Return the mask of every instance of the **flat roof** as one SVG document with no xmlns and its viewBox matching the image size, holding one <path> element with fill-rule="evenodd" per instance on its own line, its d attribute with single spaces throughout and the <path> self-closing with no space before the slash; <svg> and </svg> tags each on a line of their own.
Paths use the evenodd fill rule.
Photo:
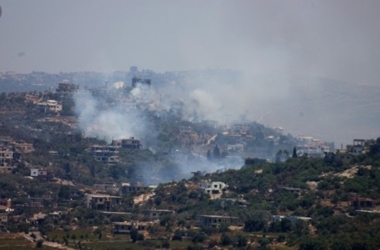
<svg viewBox="0 0 380 250">
<path fill-rule="evenodd" d="M 240 219 L 237 217 L 230 216 L 216 215 L 200 215 L 197 217 L 201 217 L 216 218 L 227 218 L 236 219 Z"/>
</svg>

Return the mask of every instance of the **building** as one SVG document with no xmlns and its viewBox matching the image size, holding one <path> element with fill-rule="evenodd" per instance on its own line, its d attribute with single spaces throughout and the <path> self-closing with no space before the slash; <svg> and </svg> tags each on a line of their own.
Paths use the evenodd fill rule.
<svg viewBox="0 0 380 250">
<path fill-rule="evenodd" d="M 41 102 L 37 104 L 40 112 L 44 113 L 49 112 L 51 112 L 58 113 L 62 111 L 62 104 L 60 104 L 55 100 L 48 100 L 45 102 Z"/>
<path fill-rule="evenodd" d="M 293 193 L 296 194 L 300 194 L 302 191 L 302 189 L 298 188 L 289 187 L 281 186 L 277 188 L 279 189 L 278 190 L 285 192 Z"/>
<path fill-rule="evenodd" d="M 224 207 L 235 206 L 245 207 L 250 204 L 249 202 L 244 199 L 240 198 L 219 198 L 221 199 L 217 199 L 216 201 L 220 206 L 224 208 Z"/>
<path fill-rule="evenodd" d="M 370 140 L 360 139 L 354 139 L 352 145 L 348 145 L 346 146 L 347 150 L 347 152 L 353 154 L 353 155 L 357 155 L 367 153 L 370 149 L 375 143 L 375 140 L 371 139 Z"/>
<path fill-rule="evenodd" d="M 237 217 L 226 216 L 216 215 L 198 215 L 196 221 L 196 225 L 200 227 L 211 227 L 215 228 L 219 227 L 222 223 L 228 225 L 228 226 L 233 225 L 239 225 L 241 224 L 239 218 Z"/>
<path fill-rule="evenodd" d="M 40 179 L 41 180 L 50 181 L 54 180 L 54 175 L 46 170 L 45 169 L 41 169 L 33 168 L 31 171 L 30 176 L 36 178 Z"/>
<path fill-rule="evenodd" d="M 8 213 L 0 213 L 0 223 L 8 223 Z"/>
<path fill-rule="evenodd" d="M 30 153 L 34 151 L 34 148 L 32 143 L 29 143 L 22 142 L 18 143 L 15 143 L 15 147 L 16 151 L 23 153 Z"/>
<path fill-rule="evenodd" d="M 206 194 L 209 194 L 211 199 L 215 199 L 220 198 L 223 193 L 224 192 L 225 192 L 228 186 L 228 185 L 222 182 L 215 182 L 203 181 L 198 183 L 198 187 L 201 189 L 203 189 Z"/>
<path fill-rule="evenodd" d="M 13 163 L 14 154 L 13 150 L 8 147 L 2 146 L 4 147 L 0 147 L 0 167 L 8 167 L 12 165 Z"/>
<path fill-rule="evenodd" d="M 139 85 L 150 87 L 151 85 L 151 79 L 143 79 L 139 77 L 136 77 L 136 76 L 132 78 L 132 88 L 133 88 L 137 87 L 137 85 L 141 84 Z"/>
<path fill-rule="evenodd" d="M 277 222 L 283 220 L 283 219 L 287 219 L 294 225 L 295 225 L 297 221 L 302 221 L 308 223 L 310 222 L 312 218 L 310 217 L 297 216 L 279 215 L 272 215 L 272 220 L 273 222 Z"/>
<path fill-rule="evenodd" d="M 124 148 L 133 149 L 141 149 L 142 147 L 140 140 L 133 138 L 135 137 L 130 137 L 129 139 L 113 140 L 111 144 L 111 145 L 120 147 Z"/>
<path fill-rule="evenodd" d="M 114 225 L 113 233 L 116 234 L 126 234 L 130 233 L 132 229 L 136 229 L 140 232 L 148 231 L 147 230 L 148 226 L 152 224 L 153 223 L 147 222 L 132 221 L 128 222 L 126 221 L 124 222 L 115 222 L 113 223 Z"/>
<path fill-rule="evenodd" d="M 304 155 L 311 158 L 320 158 L 324 157 L 324 153 L 319 147 L 311 145 L 300 145 L 296 147 L 297 151 L 296 152 L 298 157 L 304 156 Z"/>
<path fill-rule="evenodd" d="M 145 210 L 144 213 L 144 217 L 148 219 L 157 219 L 164 216 L 169 215 L 171 215 L 175 213 L 174 210 L 156 209 L 153 209 L 149 210 Z"/>
<path fill-rule="evenodd" d="M 119 187 L 114 183 L 97 183 L 93 185 L 95 186 L 94 187 L 97 191 L 107 193 L 117 193 L 119 191 Z"/>
<path fill-rule="evenodd" d="M 0 212 L 11 212 L 14 210 L 11 207 L 12 204 L 11 199 L 0 199 Z"/>
<path fill-rule="evenodd" d="M 156 186 L 151 186 L 145 185 L 139 182 L 138 182 L 134 184 L 124 183 L 122 184 L 121 191 L 124 194 L 135 193 L 145 191 L 155 190 Z"/>
<path fill-rule="evenodd" d="M 358 197 L 354 197 L 350 198 L 349 203 L 351 207 L 360 208 L 374 208 L 377 203 L 378 205 L 379 201 L 373 199 L 361 197 L 356 196 Z"/>
<path fill-rule="evenodd" d="M 90 148 L 90 153 L 92 154 L 96 161 L 108 164 L 113 164 L 119 162 L 119 149 L 117 146 L 103 145 L 92 145 Z"/>
<path fill-rule="evenodd" d="M 86 208 L 96 210 L 103 210 L 107 211 L 118 206 L 122 204 L 122 197 L 120 196 L 113 196 L 101 194 L 86 194 L 85 198 L 85 202 Z"/>
<path fill-rule="evenodd" d="M 74 91 L 78 90 L 79 86 L 74 84 L 71 84 L 67 81 L 63 81 L 63 82 L 58 84 L 58 87 L 56 91 L 59 92 L 76 92 Z"/>
</svg>

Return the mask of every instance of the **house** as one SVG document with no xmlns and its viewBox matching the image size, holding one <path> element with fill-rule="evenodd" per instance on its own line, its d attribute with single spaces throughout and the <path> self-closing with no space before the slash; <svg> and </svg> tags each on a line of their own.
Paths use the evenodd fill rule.
<svg viewBox="0 0 380 250">
<path fill-rule="evenodd" d="M 240 198 L 220 198 L 215 201 L 222 207 L 235 206 L 245 207 L 250 204 L 249 202 L 244 199 Z"/>
<path fill-rule="evenodd" d="M 13 161 L 14 154 L 13 150 L 12 150 L 8 147 L 3 146 L 1 147 L 0 148 L 0 167 L 7 167 L 12 165 Z"/>
<path fill-rule="evenodd" d="M 150 87 L 151 85 L 151 79 L 143 79 L 139 77 L 136 77 L 136 76 L 132 78 L 132 88 L 134 88 L 138 86 L 139 85 Z"/>
<path fill-rule="evenodd" d="M 312 218 L 310 217 L 297 216 L 279 215 L 272 215 L 272 221 L 276 222 L 280 221 L 284 219 L 288 219 L 293 225 L 295 225 L 297 221 L 302 221 L 308 223 L 310 222 Z"/>
<path fill-rule="evenodd" d="M 235 143 L 237 144 L 228 144 L 227 147 L 227 151 L 238 152 L 243 152 L 244 150 L 244 144 L 240 143 Z"/>
<path fill-rule="evenodd" d="M 304 155 L 311 158 L 320 158 L 324 157 L 324 153 L 319 147 L 312 145 L 299 145 L 296 147 L 297 151 L 296 152 L 298 157 L 304 156 Z"/>
<path fill-rule="evenodd" d="M 347 152 L 353 154 L 353 155 L 357 155 L 365 153 L 369 151 L 371 147 L 371 146 L 375 144 L 375 140 L 371 139 L 370 140 L 360 139 L 354 139 L 352 145 L 348 145 L 346 146 L 347 150 Z"/>
<path fill-rule="evenodd" d="M 349 203 L 351 207 L 360 208 L 371 208 L 375 207 L 376 204 L 380 202 L 378 201 L 373 199 L 361 197 L 352 197 L 351 199 L 350 197 Z"/>
<path fill-rule="evenodd" d="M 0 199 L 0 212 L 11 212 L 15 210 L 11 208 L 11 199 Z"/>
<path fill-rule="evenodd" d="M 109 164 L 113 164 L 119 162 L 119 149 L 117 146 L 107 145 L 92 145 L 89 150 L 91 154 L 92 154 L 96 161 Z"/>
<path fill-rule="evenodd" d="M 128 222 L 126 221 L 124 222 L 115 222 L 113 223 L 114 225 L 113 233 L 116 234 L 126 234 L 130 233 L 132 229 L 136 229 L 140 232 L 148 231 L 147 230 L 148 226 L 152 224 L 153 223 L 148 222 L 132 221 Z"/>
<path fill-rule="evenodd" d="M 62 111 L 62 104 L 59 104 L 58 101 L 54 100 L 48 100 L 45 102 L 41 102 L 37 104 L 39 111 L 43 113 L 49 112 L 53 112 L 58 113 Z"/>
<path fill-rule="evenodd" d="M 71 84 L 67 81 L 63 81 L 63 82 L 58 84 L 58 87 L 56 91 L 59 92 L 75 92 L 79 87 L 78 85 L 72 84 Z"/>
<path fill-rule="evenodd" d="M 133 138 L 135 137 L 130 137 L 129 139 L 125 139 L 115 140 L 112 141 L 111 145 L 120 147 L 124 148 L 133 149 L 141 149 L 142 147 L 140 140 Z"/>
<path fill-rule="evenodd" d="M 237 225 L 241 224 L 239 218 L 237 217 L 228 216 L 216 215 L 198 215 L 196 221 L 196 225 L 200 227 L 211 227 L 215 228 L 219 227 L 222 223 L 230 226 L 231 225 Z"/>
<path fill-rule="evenodd" d="M 223 193 L 227 189 L 228 185 L 222 182 L 217 182 L 219 181 L 213 182 L 203 181 L 198 184 L 199 188 L 203 189 L 205 193 L 210 195 L 211 199 L 215 199 L 220 198 L 220 197 Z"/>
<path fill-rule="evenodd" d="M 152 190 L 156 188 L 155 186 L 151 186 L 145 185 L 139 182 L 132 184 L 126 183 L 122 183 L 121 192 L 121 193 L 125 194 L 134 193 L 145 191 Z"/>
<path fill-rule="evenodd" d="M 171 215 L 174 214 L 174 210 L 156 209 L 152 209 L 150 210 L 145 210 L 144 212 L 144 216 L 149 219 L 156 219 L 167 215 Z"/>
<path fill-rule="evenodd" d="M 113 196 L 101 194 L 86 194 L 85 197 L 85 202 L 86 208 L 96 210 L 105 210 L 107 211 L 122 204 L 122 197 L 120 196 Z"/>
<path fill-rule="evenodd" d="M 15 147 L 16 151 L 18 151 L 22 153 L 30 153 L 34 151 L 34 148 L 32 143 L 29 143 L 21 142 L 19 143 L 15 143 Z"/>
<path fill-rule="evenodd" d="M 0 223 L 8 223 L 8 213 L 0 213 Z"/>
<path fill-rule="evenodd" d="M 120 190 L 119 189 L 117 185 L 118 184 L 112 183 L 95 183 L 94 186 L 95 189 L 100 192 L 109 193 L 116 193 Z"/>
<path fill-rule="evenodd" d="M 47 170 L 43 169 L 32 168 L 31 171 L 30 176 L 36 178 L 40 180 L 48 181 L 52 181 L 54 180 L 54 176 L 53 174 L 48 172 Z"/>
<path fill-rule="evenodd" d="M 298 188 L 288 187 L 284 186 L 280 186 L 279 188 L 278 186 L 278 190 L 291 193 L 300 194 L 302 191 L 302 189 Z"/>
</svg>

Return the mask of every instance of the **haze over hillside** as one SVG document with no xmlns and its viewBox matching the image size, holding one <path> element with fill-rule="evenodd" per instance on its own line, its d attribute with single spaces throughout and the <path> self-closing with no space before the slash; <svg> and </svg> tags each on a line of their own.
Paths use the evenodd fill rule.
<svg viewBox="0 0 380 250">
<path fill-rule="evenodd" d="M 379 133 L 379 104 L 377 98 L 379 92 L 380 58 L 378 47 L 380 40 L 378 29 L 380 2 L 373 0 L 362 2 L 351 0 L 340 2 L 326 0 L 318 1 L 307 1 L 297 0 L 292 2 L 260 0 L 252 1 L 201 1 L 181 2 L 169 0 L 147 2 L 114 0 L 110 3 L 101 1 L 74 1 L 54 2 L 43 0 L 34 2 L 5 0 L 1 2 L 2 14 L 0 21 L 0 72 L 12 71 L 21 72 L 41 71 L 46 72 L 64 72 L 95 71 L 102 72 L 125 71 L 132 65 L 161 72 L 199 72 L 206 69 L 230 69 L 241 73 L 238 80 L 219 77 L 192 76 L 186 89 L 179 92 L 170 84 L 172 94 L 198 101 L 198 112 L 205 118 L 227 122 L 242 119 L 254 120 L 272 126 L 281 126 L 294 135 L 310 135 L 323 140 L 334 141 L 339 148 L 340 143 L 348 144 L 354 138 L 375 138 Z M 85 85 L 96 81 L 113 83 L 117 80 L 130 84 L 122 77 L 111 82 L 106 75 L 89 79 L 81 78 L 71 82 Z"/>
</svg>

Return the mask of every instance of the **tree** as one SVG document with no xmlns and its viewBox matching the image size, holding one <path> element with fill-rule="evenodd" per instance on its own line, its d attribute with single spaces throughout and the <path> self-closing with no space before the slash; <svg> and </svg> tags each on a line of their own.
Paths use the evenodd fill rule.
<svg viewBox="0 0 380 250">
<path fill-rule="evenodd" d="M 230 236 L 226 235 L 228 234 L 223 233 L 221 236 L 221 243 L 224 247 L 225 246 L 229 245 L 233 243 L 233 241 Z"/>
<path fill-rule="evenodd" d="M 247 239 L 244 235 L 240 234 L 239 234 L 237 239 L 238 245 L 238 247 L 245 247 L 247 244 Z"/>
<path fill-rule="evenodd" d="M 130 232 L 130 237 L 133 243 L 135 243 L 138 239 L 138 234 L 139 234 L 137 229 L 133 228 Z"/>
<path fill-rule="evenodd" d="M 297 158 L 297 152 L 296 147 L 293 148 L 293 152 L 292 156 L 293 158 Z"/>
<path fill-rule="evenodd" d="M 219 147 L 216 145 L 213 151 L 213 156 L 215 159 L 219 159 L 221 155 Z"/>
<path fill-rule="evenodd" d="M 207 152 L 207 156 L 206 154 L 208 160 L 211 160 L 211 153 L 209 149 Z"/>
<path fill-rule="evenodd" d="M 36 244 L 36 248 L 42 248 L 43 244 L 44 241 L 41 239 L 37 241 Z"/>
</svg>

